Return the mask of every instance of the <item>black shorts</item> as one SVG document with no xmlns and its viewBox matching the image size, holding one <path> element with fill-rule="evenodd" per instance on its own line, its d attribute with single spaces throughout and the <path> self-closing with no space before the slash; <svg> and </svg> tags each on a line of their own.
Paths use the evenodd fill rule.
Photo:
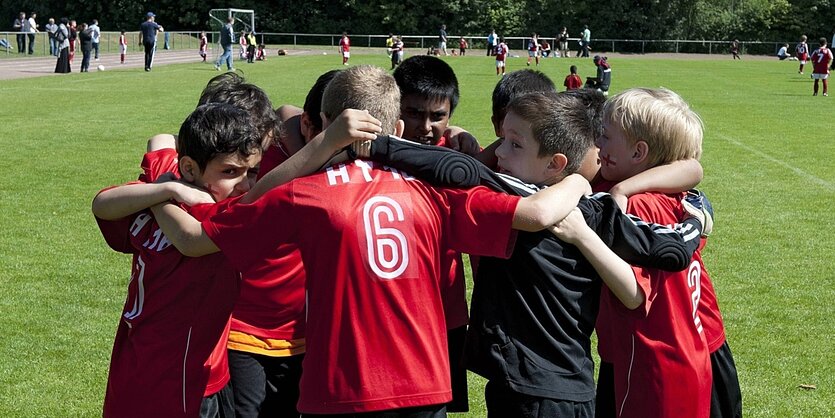
<svg viewBox="0 0 835 418">
<path fill-rule="evenodd" d="M 221 390 L 213 394 L 202 399 L 200 413 L 200 418 L 235 418 L 235 413 L 233 403 L 233 395 L 230 381 Z"/>
<path fill-rule="evenodd" d="M 468 395 L 467 371 L 464 365 L 463 358 L 467 327 L 466 325 L 457 328 L 448 330 L 448 347 L 450 367 L 451 382 L 453 398 L 447 405 L 447 412 L 466 412 L 469 410 Z"/>
<path fill-rule="evenodd" d="M 742 415 L 742 399 L 736 367 L 729 347 L 726 340 L 724 344 L 710 355 L 713 378 L 711 401 L 711 418 L 740 418 Z"/>
<path fill-rule="evenodd" d="M 595 418 L 613 418 L 617 416 L 615 410 L 614 370 L 613 364 L 601 361 L 599 366 L 599 370 L 597 384 L 595 406 Z"/>
<path fill-rule="evenodd" d="M 228 350 L 229 364 L 235 411 L 238 418 L 256 418 L 260 416 L 291 417 L 299 417 L 296 407 L 299 396 L 299 384 L 302 368 L 303 354 L 283 357 L 274 357 L 234 350 Z"/>
<path fill-rule="evenodd" d="M 528 395 L 516 392 L 502 384 L 490 380 L 485 389 L 485 397 L 488 413 L 488 418 L 504 418 L 508 417 L 523 418 L 558 417 L 593 418 L 595 406 L 593 400 L 582 402 L 576 402 Z"/>
</svg>

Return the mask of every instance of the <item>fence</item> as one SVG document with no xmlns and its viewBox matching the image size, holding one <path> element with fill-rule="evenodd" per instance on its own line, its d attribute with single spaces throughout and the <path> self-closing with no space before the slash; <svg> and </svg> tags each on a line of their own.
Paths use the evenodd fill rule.
<svg viewBox="0 0 835 418">
<path fill-rule="evenodd" d="M 729 52 L 729 41 L 703 40 L 640 40 L 618 39 L 592 39 L 591 43 L 592 53 L 679 53 L 724 54 Z M 259 42 L 269 45 L 284 45 L 295 48 L 306 47 L 337 47 L 341 35 L 335 34 L 271 33 L 264 32 L 257 35 Z M 183 32 L 166 32 L 158 35 L 157 49 L 185 49 L 197 49 L 199 45 L 199 31 L 185 31 Z M 781 41 L 740 41 L 741 53 L 756 55 L 774 55 L 785 42 Z M 360 47 L 385 48 L 386 35 L 350 35 L 352 46 Z M 437 45 L 437 36 L 411 35 L 402 36 L 406 47 L 424 49 Z M 102 32 L 99 50 L 103 53 L 117 53 L 120 49 L 118 43 L 120 32 Z M 0 39 L 5 39 L 10 46 L 4 51 L 0 50 L 0 56 L 17 56 L 16 37 L 20 32 L 0 32 Z M 44 56 L 49 54 L 49 44 L 46 32 L 36 33 L 36 55 Z M 511 49 L 527 50 L 528 37 L 506 37 L 505 41 Z M 139 32 L 126 32 L 129 51 L 142 51 Z M 486 36 L 465 36 L 471 49 L 486 50 Z M 450 36 L 447 47 L 457 49 L 459 36 Z M 210 44 L 217 43 L 218 32 L 206 32 Z M 577 38 L 571 38 L 569 42 L 570 48 L 575 52 L 579 47 Z M 557 49 L 557 44 L 549 38 L 553 49 Z"/>
</svg>

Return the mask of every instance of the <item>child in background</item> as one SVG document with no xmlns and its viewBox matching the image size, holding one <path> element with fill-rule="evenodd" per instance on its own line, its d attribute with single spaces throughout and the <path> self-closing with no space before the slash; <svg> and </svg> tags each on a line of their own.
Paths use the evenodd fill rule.
<svg viewBox="0 0 835 418">
<path fill-rule="evenodd" d="M 602 92 L 604 96 L 608 96 L 608 93 L 611 81 L 611 68 L 605 56 L 602 57 L 597 55 L 593 57 L 593 61 L 597 68 L 597 73 L 595 78 L 591 79 L 593 81 L 592 86 Z"/>
<path fill-rule="evenodd" d="M 257 50 L 256 53 L 256 57 L 255 59 L 259 61 L 265 61 L 266 59 L 266 53 L 265 44 L 261 43 L 263 44 L 258 44 Z"/>
<path fill-rule="evenodd" d="M 570 74 L 565 77 L 564 84 L 567 90 L 573 90 L 581 88 L 583 84 L 581 79 L 577 73 L 577 69 L 576 65 L 570 65 Z"/>
<path fill-rule="evenodd" d="M 734 60 L 739 59 L 741 60 L 740 55 L 739 57 L 740 45 L 738 39 L 734 39 L 731 43 L 730 50 L 732 54 L 732 57 Z"/>
<path fill-rule="evenodd" d="M 120 63 L 123 64 L 125 63 L 126 54 L 127 50 L 127 44 L 125 31 L 121 31 L 119 39 L 120 53 Z"/>
<path fill-rule="evenodd" d="M 787 52 L 788 50 L 789 45 L 788 43 L 784 43 L 777 53 L 777 56 L 780 61 L 782 61 L 787 59 L 791 60 L 795 60 L 797 59 L 793 57 Z"/>
<path fill-rule="evenodd" d="M 404 50 L 404 43 L 400 37 L 393 36 L 391 39 L 392 40 L 392 44 L 389 50 L 389 54 L 391 61 L 391 69 L 394 70 L 397 66 L 401 64 L 403 60 Z"/>
<path fill-rule="evenodd" d="M 467 48 L 468 48 L 468 43 L 464 36 L 461 36 L 459 40 L 459 55 L 461 56 L 465 56 Z"/>
<path fill-rule="evenodd" d="M 339 41 L 339 52 L 342 58 L 342 65 L 348 65 L 348 61 L 350 58 L 350 39 L 347 34 L 347 32 L 343 32 L 342 36 Z"/>
<path fill-rule="evenodd" d="M 812 77 L 814 81 L 813 95 L 817 97 L 819 89 L 819 81 L 821 81 L 823 85 L 823 96 L 828 96 L 828 77 L 830 72 L 829 68 L 830 64 L 833 60 L 833 55 L 830 49 L 828 48 L 826 39 L 822 37 L 819 41 L 819 48 L 814 51 L 811 55 L 811 59 L 813 66 L 813 72 Z"/>
<path fill-rule="evenodd" d="M 241 32 L 239 36 L 239 55 L 241 60 L 246 60 L 247 58 L 247 35 L 246 31 L 241 31 Z"/>
<path fill-rule="evenodd" d="M 509 48 L 505 43 L 503 37 L 499 37 L 499 43 L 496 48 L 495 52 L 496 68 L 496 73 L 497 77 L 500 73 L 503 77 L 505 74 L 507 55 L 509 52 Z"/>
<path fill-rule="evenodd" d="M 548 58 L 550 56 L 551 50 L 551 46 L 547 39 L 543 38 L 541 42 L 541 53 L 544 58 Z"/>
<path fill-rule="evenodd" d="M 103 410 L 103 417 L 197 416 L 203 408 L 230 413 L 229 375 L 224 342 L 237 292 L 239 276 L 223 257 L 211 256 L 196 258 L 185 257 L 172 246 L 162 233 L 154 217 L 147 208 L 151 205 L 173 199 L 184 204 L 189 213 L 202 219 L 219 210 L 230 201 L 209 205 L 194 205 L 233 198 L 247 192 L 254 181 L 254 170 L 261 157 L 261 140 L 247 113 L 229 104 L 209 104 L 197 108 L 184 122 L 178 136 L 177 151 L 167 148 L 147 153 L 143 162 L 144 173 L 138 182 L 103 190 L 94 199 L 93 210 L 102 233 L 113 250 L 134 254 L 133 267 L 126 300 L 115 338 Z M 184 182 L 152 183 L 171 169 L 178 171 Z"/>
<path fill-rule="evenodd" d="M 528 59 L 526 65 L 530 66 L 532 58 L 535 58 L 536 66 L 539 66 L 540 52 L 540 47 L 537 34 L 533 33 L 528 43 Z"/>
<path fill-rule="evenodd" d="M 200 34 L 199 43 L 199 54 L 202 58 L 202 62 L 206 62 L 207 60 L 207 50 L 208 44 L 207 37 L 205 32 L 201 32 Z"/>
<path fill-rule="evenodd" d="M 803 74 L 805 64 L 808 58 L 809 49 L 807 43 L 807 35 L 802 35 L 799 42 L 795 48 L 795 54 L 799 62 L 799 69 L 798 73 Z"/>
</svg>

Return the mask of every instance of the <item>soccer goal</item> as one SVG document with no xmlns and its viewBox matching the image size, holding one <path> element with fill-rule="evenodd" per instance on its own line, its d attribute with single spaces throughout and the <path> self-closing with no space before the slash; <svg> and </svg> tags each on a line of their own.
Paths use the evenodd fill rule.
<svg viewBox="0 0 835 418">
<path fill-rule="evenodd" d="M 220 40 L 220 31 L 226 24 L 229 17 L 236 18 L 233 27 L 236 40 L 242 31 L 255 31 L 255 14 L 254 10 L 246 9 L 239 9 L 229 8 L 227 9 L 210 9 L 209 14 L 214 34 L 213 44 L 219 44 Z M 218 47 L 213 48 L 215 60 L 222 52 L 222 48 Z"/>
</svg>

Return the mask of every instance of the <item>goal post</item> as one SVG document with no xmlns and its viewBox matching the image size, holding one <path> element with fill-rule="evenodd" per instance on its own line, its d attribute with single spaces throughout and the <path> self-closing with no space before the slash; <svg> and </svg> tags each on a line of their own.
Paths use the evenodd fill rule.
<svg viewBox="0 0 835 418">
<path fill-rule="evenodd" d="M 214 35 L 213 44 L 219 44 L 220 40 L 220 31 L 226 25 L 228 18 L 232 17 L 236 19 L 233 28 L 236 40 L 242 31 L 250 32 L 255 30 L 255 14 L 254 10 L 248 9 L 242 9 L 229 8 L 225 9 L 212 9 L 209 11 L 210 21 Z M 215 60 L 222 52 L 222 48 L 213 48 Z"/>
</svg>

